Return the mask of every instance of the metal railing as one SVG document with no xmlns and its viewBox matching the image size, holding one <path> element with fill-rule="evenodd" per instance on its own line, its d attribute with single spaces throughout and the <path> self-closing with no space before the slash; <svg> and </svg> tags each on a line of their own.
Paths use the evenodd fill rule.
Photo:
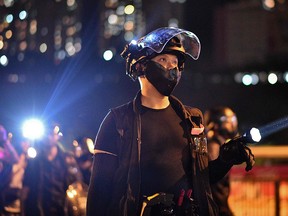
<svg viewBox="0 0 288 216">
<path fill-rule="evenodd" d="M 230 181 L 231 189 L 229 199 L 229 203 L 233 212 L 234 212 L 235 216 L 277 216 L 284 216 L 288 215 L 288 146 L 253 146 L 251 149 L 256 159 L 256 164 L 252 170 L 246 173 L 243 166 L 234 166 L 230 172 Z M 281 165 L 274 162 L 278 160 L 281 160 Z M 262 161 L 262 164 L 257 164 L 258 159 Z M 270 160 L 274 160 L 273 164 Z"/>
</svg>

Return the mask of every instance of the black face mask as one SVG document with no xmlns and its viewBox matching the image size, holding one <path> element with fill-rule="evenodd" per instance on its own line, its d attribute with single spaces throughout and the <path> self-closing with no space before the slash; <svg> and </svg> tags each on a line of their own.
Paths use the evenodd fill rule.
<svg viewBox="0 0 288 216">
<path fill-rule="evenodd" d="M 150 61 L 146 63 L 146 68 L 145 73 L 146 77 L 149 81 L 162 95 L 169 96 L 172 92 L 178 83 L 181 77 L 181 73 L 177 67 L 169 70 L 164 68 L 161 64 L 158 63 L 153 61 Z"/>
<path fill-rule="evenodd" d="M 238 133 L 236 129 L 232 131 L 228 131 L 228 130 L 222 127 L 218 129 L 220 130 L 219 131 L 218 133 L 226 139 L 231 139 L 235 137 Z"/>
</svg>

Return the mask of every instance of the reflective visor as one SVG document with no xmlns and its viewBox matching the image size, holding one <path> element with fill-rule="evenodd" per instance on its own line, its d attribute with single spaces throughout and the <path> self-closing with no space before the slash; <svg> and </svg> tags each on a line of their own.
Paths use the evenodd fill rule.
<svg viewBox="0 0 288 216">
<path fill-rule="evenodd" d="M 176 36 L 179 38 L 185 50 L 185 53 L 191 57 L 195 60 L 197 60 L 200 54 L 200 51 L 201 47 L 200 42 L 197 36 L 193 33 L 189 31 L 183 29 L 172 27 L 163 27 L 165 28 L 160 28 L 155 30 L 151 32 L 145 36 L 139 39 L 138 44 L 138 46 L 141 50 L 145 48 L 149 48 L 156 52 L 157 53 L 161 53 L 170 39 Z"/>
</svg>

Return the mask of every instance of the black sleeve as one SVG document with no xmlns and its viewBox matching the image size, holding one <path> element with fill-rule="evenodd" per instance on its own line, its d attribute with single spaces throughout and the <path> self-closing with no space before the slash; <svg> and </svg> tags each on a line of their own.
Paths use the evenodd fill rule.
<svg viewBox="0 0 288 216">
<path fill-rule="evenodd" d="M 210 161 L 209 162 L 209 169 L 210 183 L 213 184 L 217 182 L 223 178 L 229 171 L 231 169 L 232 165 L 227 164 L 222 161 L 218 158 L 216 160 Z"/>
<path fill-rule="evenodd" d="M 113 177 L 118 165 L 118 159 L 116 149 L 117 132 L 114 120 L 110 112 L 103 121 L 97 134 L 95 142 L 95 150 L 106 151 L 103 153 L 95 153 L 93 160 L 93 167 L 89 187 L 87 201 L 87 216 L 91 215 L 106 215 L 108 205 L 111 200 L 113 184 Z"/>
<path fill-rule="evenodd" d="M 105 151 L 115 154 L 117 154 L 116 142 L 118 135 L 116 128 L 115 120 L 114 120 L 112 112 L 109 112 L 104 119 L 101 124 L 95 140 L 95 144 L 94 149 Z"/>
</svg>

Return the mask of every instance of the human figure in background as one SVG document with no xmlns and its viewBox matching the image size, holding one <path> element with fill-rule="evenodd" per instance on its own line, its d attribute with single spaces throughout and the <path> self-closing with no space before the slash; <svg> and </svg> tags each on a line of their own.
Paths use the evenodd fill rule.
<svg viewBox="0 0 288 216">
<path fill-rule="evenodd" d="M 37 151 L 37 157 L 29 159 L 25 173 L 23 184 L 23 189 L 21 197 L 21 201 L 22 215 L 33 216 L 64 216 L 68 215 L 67 204 L 67 198 L 66 191 L 71 184 L 82 178 L 73 155 L 65 151 L 60 141 L 61 135 L 58 125 L 53 125 L 42 140 L 35 143 L 35 148 Z"/>
<path fill-rule="evenodd" d="M 139 80 L 140 90 L 134 99 L 126 104 L 110 110 L 101 125 L 96 137 L 92 173 L 88 191 L 87 216 L 137 216 L 141 215 L 158 216 L 166 215 L 177 216 L 210 216 L 217 215 L 217 207 L 214 203 L 210 187 L 210 182 L 216 182 L 224 176 L 234 164 L 239 164 L 246 162 L 246 170 L 251 170 L 254 163 L 254 157 L 249 148 L 236 140 L 224 144 L 217 159 L 212 161 L 208 161 L 207 144 L 204 130 L 202 113 L 199 109 L 186 106 L 171 94 L 179 81 L 184 68 L 185 60 L 189 58 L 198 59 L 200 52 L 200 43 L 198 37 L 192 32 L 177 28 L 168 27 L 157 29 L 136 41 L 132 41 L 124 50 L 121 55 L 126 61 L 126 74 L 134 80 Z"/>
<path fill-rule="evenodd" d="M 4 126 L 0 124 L 0 216 L 16 215 L 20 215 L 20 190 L 22 186 L 22 180 L 24 172 L 25 166 L 25 159 L 21 155 L 20 157 L 11 142 L 12 134 L 8 134 Z"/>
<path fill-rule="evenodd" d="M 208 144 L 209 160 L 215 160 L 219 156 L 220 148 L 223 144 L 238 135 L 238 122 L 237 117 L 234 111 L 230 107 L 220 106 L 222 107 L 217 107 L 209 109 L 204 113 L 204 118 L 207 132 Z M 214 184 L 211 184 L 211 188 L 214 199 L 219 208 L 219 216 L 232 216 L 233 212 L 229 206 L 228 200 L 230 191 L 230 186 L 229 173 L 227 173 L 221 180 Z"/>
<path fill-rule="evenodd" d="M 74 151 L 75 157 L 83 177 L 83 181 L 88 187 L 90 179 L 92 168 L 92 163 L 93 159 L 92 158 L 93 154 L 91 152 L 90 148 L 91 144 L 93 148 L 93 141 L 89 138 L 85 137 L 81 137 L 73 141 Z"/>
</svg>

